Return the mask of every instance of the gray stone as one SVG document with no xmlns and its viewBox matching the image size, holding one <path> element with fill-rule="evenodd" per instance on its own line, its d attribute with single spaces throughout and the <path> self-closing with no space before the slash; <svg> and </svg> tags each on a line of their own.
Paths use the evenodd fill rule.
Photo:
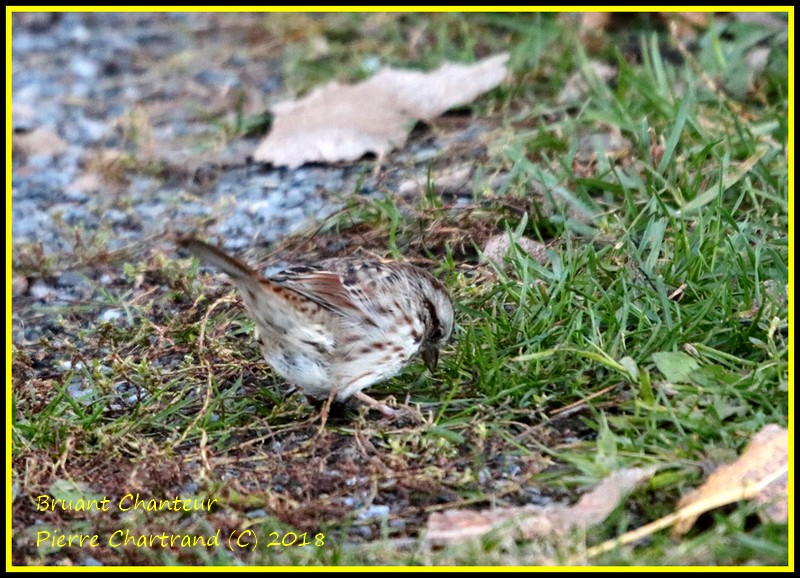
<svg viewBox="0 0 800 578">
<path fill-rule="evenodd" d="M 85 80 L 93 80 L 97 75 L 98 68 L 95 62 L 84 57 L 75 55 L 70 61 L 69 67 L 72 72 Z"/>
<path fill-rule="evenodd" d="M 365 520 L 377 518 L 384 518 L 389 516 L 390 512 L 390 507 L 386 505 L 375 505 L 373 504 L 361 511 L 357 515 L 357 519 L 361 520 Z"/>
<path fill-rule="evenodd" d="M 119 309 L 109 309 L 100 314 L 97 319 L 98 323 L 112 323 L 118 320 L 124 316 L 123 312 Z"/>
<path fill-rule="evenodd" d="M 89 282 L 85 275 L 76 271 L 68 270 L 61 273 L 58 278 L 58 287 L 83 287 L 89 284 Z"/>
<path fill-rule="evenodd" d="M 290 209 L 302 206 L 308 199 L 310 195 L 309 192 L 300 188 L 291 188 L 286 194 L 284 198 L 284 204 L 286 208 Z"/>
<path fill-rule="evenodd" d="M 45 300 L 54 296 L 55 296 L 55 291 L 51 287 L 41 280 L 36 280 L 29 288 L 29 292 L 31 296 L 35 299 L 40 300 Z"/>
</svg>

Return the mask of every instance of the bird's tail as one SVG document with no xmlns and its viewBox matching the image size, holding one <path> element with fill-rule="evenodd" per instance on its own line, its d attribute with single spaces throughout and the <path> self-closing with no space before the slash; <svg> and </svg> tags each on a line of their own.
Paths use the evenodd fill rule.
<svg viewBox="0 0 800 578">
<path fill-rule="evenodd" d="M 189 251 L 206 263 L 214 266 L 230 276 L 232 279 L 245 282 L 249 280 L 253 280 L 257 276 L 256 272 L 242 262 L 230 256 L 220 249 L 216 247 L 192 237 L 186 237 L 178 240 L 177 244 L 181 247 Z"/>
</svg>

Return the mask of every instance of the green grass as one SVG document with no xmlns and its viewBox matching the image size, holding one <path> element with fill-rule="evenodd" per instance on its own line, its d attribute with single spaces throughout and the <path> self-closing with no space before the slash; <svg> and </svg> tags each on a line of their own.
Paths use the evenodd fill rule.
<svg viewBox="0 0 800 578">
<path fill-rule="evenodd" d="M 416 364 L 369 394 L 418 404 L 426 421 L 412 426 L 391 425 L 356 410 L 336 417 L 317 435 L 317 413 L 269 371 L 250 337 L 252 326 L 230 288 L 198 277 L 196 263 L 159 254 L 125 265 L 130 286 L 99 293 L 84 317 L 80 310 L 33 312 L 67 326 L 72 337 L 14 349 L 13 421 L 16 564 L 50 563 L 67 557 L 80 562 L 86 550 L 33 547 L 37 517 L 60 529 L 108 534 L 117 529 L 206 534 L 253 528 L 262 542 L 254 551 L 192 548 L 101 549 L 87 553 L 108 564 L 361 564 L 535 565 L 550 561 L 605 565 L 786 565 L 788 558 L 787 525 L 760 523 L 755 505 L 743 502 L 704 515 L 686 537 L 675 539 L 665 531 L 597 558 L 581 558 L 582 550 L 673 512 L 680 497 L 701 484 L 714 465 L 734 460 L 765 423 L 788 424 L 788 208 L 786 39 L 750 25 L 718 22 L 701 34 L 686 60 L 675 63 L 661 54 L 672 41 L 663 31 L 639 35 L 640 64 L 624 56 L 610 31 L 606 45 L 593 57 L 620 67 L 611 86 L 595 79 L 574 30 L 552 15 L 446 14 L 433 16 L 292 15 L 268 24 L 297 40 L 286 48 L 287 84 L 307 88 L 329 78 L 358 79 L 364 58 L 377 53 L 383 63 L 432 66 L 449 59 L 468 60 L 509 46 L 514 81 L 481 99 L 472 110 L 495 125 L 474 180 L 473 205 L 456 210 L 433 193 L 416 200 L 355 201 L 323 225 L 310 244 L 323 254 L 327 238 L 346 238 L 384 255 L 416 259 L 444 279 L 456 302 L 457 328 L 432 377 Z M 525 504 L 531 495 L 568 504 L 614 470 L 655 465 L 658 473 L 600 525 L 571 538 L 506 542 L 494 540 L 426 552 L 417 544 L 431 511 Z M 30 500 L 36 494 L 83 497 L 88 491 L 101 495 L 129 490 L 153 497 L 214 496 L 224 505 L 217 514 L 38 515 Z M 548 245 L 545 262 L 515 250 L 497 267 L 480 261 L 480 248 L 488 235 L 514 229 Z M 741 86 L 743 53 L 761 41 L 773 51 L 768 66 L 752 86 Z M 264 543 L 272 531 L 326 535 L 323 547 L 269 548 Z M 589 91 L 578 107 L 555 102 L 568 75 L 585 70 Z M 625 140 L 625 153 L 606 160 L 601 138 L 582 150 L 580 139 L 615 132 Z M 119 323 L 98 325 L 90 320 L 112 305 L 125 311 Z M 499 170 L 510 173 L 505 186 L 492 192 L 481 179 Z M 391 506 L 389 519 L 360 519 L 370 504 Z M 323 59 L 309 58 L 317 32 L 331 47 Z M 67 390 L 78 381 L 90 391 L 91 400 L 75 400 Z M 408 37 L 421 26 L 416 58 L 409 56 Z M 51 370 L 57 359 L 72 362 L 69 371 Z M 123 402 L 119 384 L 138 394 Z M 558 411 L 581 400 L 587 401 L 574 411 Z"/>
</svg>

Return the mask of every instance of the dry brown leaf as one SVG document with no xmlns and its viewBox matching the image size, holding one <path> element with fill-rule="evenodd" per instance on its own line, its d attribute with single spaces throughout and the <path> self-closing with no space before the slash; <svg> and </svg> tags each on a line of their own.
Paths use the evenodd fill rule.
<svg viewBox="0 0 800 578">
<path fill-rule="evenodd" d="M 30 155 L 35 155 L 56 156 L 65 152 L 68 148 L 68 143 L 61 138 L 58 133 L 51 129 L 46 127 L 40 127 L 29 132 L 14 135 L 13 140 L 13 149 L 23 154 Z"/>
<path fill-rule="evenodd" d="M 679 510 L 688 510 L 674 526 L 673 534 L 678 536 L 687 532 L 701 513 L 744 499 L 753 499 L 760 503 L 769 505 L 763 512 L 767 519 L 779 522 L 786 522 L 788 514 L 788 431 L 784 428 L 770 423 L 755 435 L 746 449 L 735 462 L 720 466 L 703 485 L 682 498 L 679 504 Z"/>
<path fill-rule="evenodd" d="M 582 496 L 574 506 L 557 505 L 541 506 L 507 507 L 484 511 L 456 510 L 433 513 L 429 519 L 425 541 L 427 546 L 441 546 L 464 542 L 481 536 L 495 530 L 502 535 L 517 537 L 528 540 L 538 537 L 563 536 L 575 530 L 585 529 L 601 522 L 623 501 L 632 490 L 655 473 L 655 468 L 633 468 L 618 471 L 610 475 L 595 488 Z"/>
<path fill-rule="evenodd" d="M 465 105 L 481 94 L 499 85 L 506 75 L 507 53 L 502 53 L 469 65 L 448 63 L 429 73 L 386 68 L 366 81 L 353 85 L 345 85 L 335 82 L 326 85 L 297 100 L 279 103 L 272 108 L 274 116 L 272 131 L 259 145 L 252 157 L 257 161 L 295 168 L 307 162 L 331 162 L 355 160 L 369 152 L 381 155 L 396 147 L 403 145 L 414 121 L 433 118 L 454 107 Z"/>
<path fill-rule="evenodd" d="M 788 522 L 788 474 L 784 474 L 774 482 L 755 495 L 754 501 L 761 506 L 758 514 L 763 522 L 784 523 Z"/>
<path fill-rule="evenodd" d="M 744 499 L 753 499 L 768 505 L 762 512 L 762 516 L 770 521 L 783 522 L 788 519 L 788 430 L 774 424 L 769 424 L 756 434 L 748 447 L 736 462 L 719 468 L 702 487 L 683 498 L 675 512 L 607 541 L 587 549 L 581 559 L 589 559 L 642 539 L 674 524 L 673 536 L 683 535 L 701 514 L 721 506 Z"/>
</svg>

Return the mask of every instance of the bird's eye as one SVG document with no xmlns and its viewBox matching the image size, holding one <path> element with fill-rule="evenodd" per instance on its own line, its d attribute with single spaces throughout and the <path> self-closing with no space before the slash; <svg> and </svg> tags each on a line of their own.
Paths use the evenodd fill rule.
<svg viewBox="0 0 800 578">
<path fill-rule="evenodd" d="M 443 332 L 441 327 L 437 327 L 431 334 L 429 338 L 431 340 L 435 341 L 439 341 L 443 336 Z"/>
</svg>

